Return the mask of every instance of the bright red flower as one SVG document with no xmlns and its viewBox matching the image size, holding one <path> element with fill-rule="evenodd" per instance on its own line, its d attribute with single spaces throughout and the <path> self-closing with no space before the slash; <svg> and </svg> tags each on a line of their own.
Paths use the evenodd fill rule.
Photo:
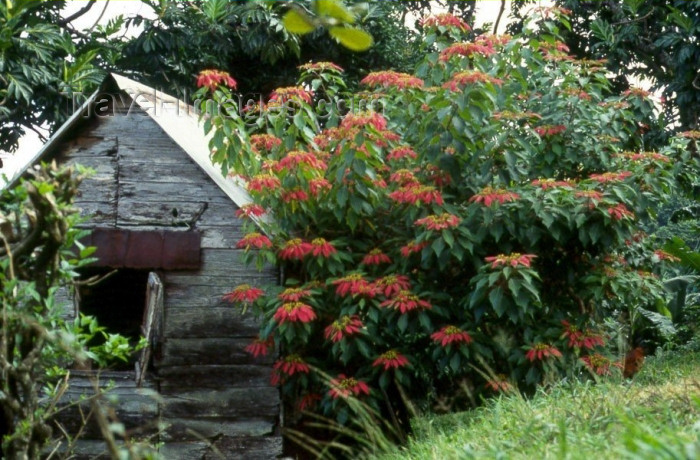
<svg viewBox="0 0 700 460">
<path fill-rule="evenodd" d="M 402 291 L 410 290 L 411 286 L 409 278 L 404 275 L 388 275 L 381 278 L 377 279 L 374 284 L 379 293 L 388 298 L 398 295 Z"/>
<path fill-rule="evenodd" d="M 663 163 L 667 163 L 671 160 L 668 156 L 654 152 L 623 152 L 620 156 L 628 159 L 635 162 L 648 160 L 659 161 Z"/>
<path fill-rule="evenodd" d="M 467 42 L 453 44 L 444 49 L 440 54 L 439 61 L 444 62 L 455 56 L 471 56 L 477 54 L 484 56 L 489 56 L 495 54 L 496 50 L 491 43 L 484 41 L 479 41 L 472 43 L 465 43 Z"/>
<path fill-rule="evenodd" d="M 334 280 L 331 284 L 336 285 L 336 294 L 342 297 L 346 296 L 349 294 L 353 296 L 360 295 L 365 295 L 369 297 L 374 297 L 376 294 L 376 289 L 373 284 L 365 279 L 362 274 L 357 273 L 353 273 L 341 278 Z"/>
<path fill-rule="evenodd" d="M 301 302 L 288 302 L 279 307 L 273 317 L 280 325 L 284 324 L 286 322 L 298 322 L 307 323 L 315 319 L 316 315 L 311 306 L 308 305 Z"/>
<path fill-rule="evenodd" d="M 389 153 L 386 158 L 390 161 L 394 161 L 402 159 L 407 157 L 413 159 L 417 159 L 417 154 L 414 150 L 407 146 L 403 146 L 392 149 Z"/>
<path fill-rule="evenodd" d="M 408 365 L 409 363 L 408 359 L 394 350 L 390 350 L 380 355 L 373 363 L 373 367 L 383 366 L 385 371 L 386 371 L 392 368 L 397 369 L 404 366 Z"/>
<path fill-rule="evenodd" d="M 443 84 L 443 88 L 453 91 L 461 91 L 462 87 L 479 83 L 488 83 L 499 86 L 503 84 L 503 80 L 491 76 L 483 72 L 476 70 L 469 70 L 460 72 L 452 76 L 452 79 Z"/>
<path fill-rule="evenodd" d="M 544 190 L 547 190 L 551 188 L 563 187 L 568 188 L 572 188 L 573 184 L 568 181 L 557 181 L 553 179 L 538 179 L 530 183 L 534 186 L 538 186 Z"/>
<path fill-rule="evenodd" d="M 659 249 L 654 251 L 654 256 L 660 260 L 666 260 L 672 262 L 679 262 L 681 259 L 663 250 Z"/>
<path fill-rule="evenodd" d="M 285 302 L 299 302 L 301 299 L 306 298 L 311 296 L 311 291 L 306 289 L 298 288 L 287 288 L 279 294 L 278 293 L 278 298 Z"/>
<path fill-rule="evenodd" d="M 595 348 L 597 346 L 604 346 L 604 340 L 602 336 L 588 329 L 584 331 L 580 330 L 576 325 L 572 325 L 567 320 L 562 320 L 562 324 L 565 329 L 562 337 L 568 339 L 568 346 L 572 348 L 591 349 Z"/>
<path fill-rule="evenodd" d="M 354 127 L 363 128 L 369 125 L 378 131 L 384 131 L 387 127 L 387 121 L 380 113 L 368 111 L 369 112 L 361 112 L 357 114 L 348 113 L 343 119 L 340 125 L 340 128 L 349 129 Z"/>
<path fill-rule="evenodd" d="M 253 287 L 248 284 L 241 284 L 232 291 L 223 296 L 223 300 L 230 302 L 237 302 L 252 303 L 265 293 L 262 289 Z"/>
<path fill-rule="evenodd" d="M 338 342 L 344 338 L 361 332 L 361 330 L 364 326 L 358 315 L 354 315 L 350 316 L 346 314 L 325 328 L 324 333 L 325 338 L 332 341 L 333 343 Z"/>
<path fill-rule="evenodd" d="M 312 248 L 312 255 L 317 257 L 320 256 L 327 258 L 336 253 L 337 251 L 335 247 L 331 243 L 327 241 L 323 238 L 316 238 L 311 242 Z"/>
<path fill-rule="evenodd" d="M 389 197 L 393 200 L 399 203 L 416 204 L 420 203 L 428 205 L 434 202 L 439 205 L 444 205 L 444 200 L 439 190 L 432 186 L 420 185 L 410 185 L 405 187 L 402 187 L 395 191 L 390 193 Z"/>
<path fill-rule="evenodd" d="M 365 255 L 362 261 L 362 264 L 369 265 L 379 265 L 383 263 L 391 263 L 391 260 L 388 255 L 387 255 L 380 249 L 376 248 L 371 250 L 368 254 Z"/>
<path fill-rule="evenodd" d="M 616 182 L 622 181 L 628 177 L 632 176 L 632 173 L 628 171 L 621 171 L 623 172 L 616 173 L 612 172 L 608 172 L 600 174 L 591 174 L 589 178 L 594 181 L 601 183 Z"/>
<path fill-rule="evenodd" d="M 303 373 L 307 374 L 311 371 L 309 365 L 303 361 L 299 355 L 293 354 L 285 357 L 275 362 L 273 366 L 273 371 L 271 377 L 271 385 L 277 385 L 286 380 L 287 377 L 290 377 L 296 374 Z"/>
<path fill-rule="evenodd" d="M 301 260 L 308 254 L 312 251 L 313 247 L 310 243 L 306 242 L 299 238 L 293 238 L 285 243 L 284 247 L 281 249 L 279 254 L 282 259 L 287 260 Z"/>
<path fill-rule="evenodd" d="M 236 217 L 240 218 L 247 217 L 247 218 L 254 217 L 258 217 L 262 216 L 266 212 L 264 208 L 258 204 L 252 203 L 243 206 L 236 211 Z"/>
<path fill-rule="evenodd" d="M 642 98 L 648 98 L 652 95 L 651 94 L 650 92 L 640 88 L 632 87 L 631 88 L 627 90 L 622 93 L 623 96 L 632 96 Z"/>
<path fill-rule="evenodd" d="M 272 243 L 267 236 L 255 232 L 244 235 L 246 236 L 236 243 L 236 248 L 248 250 L 252 247 L 259 249 L 268 248 L 272 248 Z"/>
<path fill-rule="evenodd" d="M 294 201 L 301 202 L 305 201 L 309 199 L 309 197 L 305 190 L 299 188 L 295 188 L 295 189 L 283 191 L 281 197 L 284 202 L 287 203 Z"/>
<path fill-rule="evenodd" d="M 274 336 L 270 336 L 264 339 L 258 337 L 251 343 L 244 348 L 246 352 L 252 355 L 256 358 L 260 356 L 267 356 L 269 352 L 274 346 Z"/>
<path fill-rule="evenodd" d="M 451 27 L 459 29 L 463 32 L 467 32 L 471 30 L 471 27 L 464 21 L 458 17 L 448 13 L 442 13 L 440 14 L 434 15 L 421 19 L 420 24 L 424 27 L 431 27 L 435 28 L 440 27 Z"/>
<path fill-rule="evenodd" d="M 599 353 L 594 353 L 596 354 L 585 356 L 580 358 L 587 368 L 596 374 L 602 376 L 607 376 L 612 374 L 611 367 L 616 367 L 620 369 L 623 367 L 621 363 L 615 362 Z"/>
<path fill-rule="evenodd" d="M 282 144 L 282 140 L 273 135 L 267 134 L 256 134 L 250 136 L 250 143 L 253 151 L 260 153 L 261 151 L 268 152 L 272 151 L 276 147 L 280 146 Z"/>
<path fill-rule="evenodd" d="M 401 255 L 404 257 L 409 257 L 411 253 L 416 253 L 421 252 L 424 248 L 428 246 L 429 243 L 426 241 L 419 243 L 412 241 L 400 248 Z"/>
<path fill-rule="evenodd" d="M 227 72 L 218 70 L 210 70 L 201 70 L 197 79 L 197 87 L 207 87 L 210 91 L 214 91 L 220 84 L 236 90 L 237 85 L 236 81 Z"/>
<path fill-rule="evenodd" d="M 275 89 L 271 95 L 269 102 L 272 104 L 283 104 L 291 100 L 301 101 L 311 105 L 312 101 L 312 93 L 299 86 L 295 86 L 293 87 L 283 87 Z"/>
<path fill-rule="evenodd" d="M 485 257 L 485 261 L 491 264 L 491 269 L 496 269 L 500 267 L 510 266 L 516 268 L 520 266 L 530 268 L 533 259 L 537 257 L 535 254 L 527 254 L 513 253 L 508 255 L 501 254 L 494 256 Z"/>
<path fill-rule="evenodd" d="M 337 378 L 330 381 L 330 387 L 329 394 L 333 399 L 342 398 L 346 398 L 350 396 L 358 396 L 362 394 L 369 395 L 370 391 L 368 385 L 364 382 L 351 377 L 347 377 L 343 374 L 339 374 Z"/>
<path fill-rule="evenodd" d="M 595 208 L 596 202 L 600 201 L 604 198 L 604 194 L 602 192 L 591 190 L 585 190 L 583 191 L 578 191 L 575 193 L 575 197 L 580 198 L 586 198 L 590 201 L 589 208 Z"/>
<path fill-rule="evenodd" d="M 451 214 L 445 213 L 440 215 L 432 215 L 416 220 L 413 224 L 424 226 L 429 230 L 440 231 L 445 229 L 454 228 L 458 226 L 460 222 L 460 218 Z"/>
<path fill-rule="evenodd" d="M 316 393 L 309 393 L 300 398 L 297 407 L 299 411 L 304 411 L 307 409 L 311 409 L 315 407 L 322 398 L 322 396 Z"/>
<path fill-rule="evenodd" d="M 420 299 L 418 296 L 407 290 L 403 290 L 391 298 L 386 300 L 380 304 L 380 307 L 386 307 L 398 310 L 403 314 L 419 308 L 426 309 L 431 309 L 432 305 L 428 301 Z"/>
<path fill-rule="evenodd" d="M 379 71 L 369 73 L 366 77 L 361 80 L 361 83 L 371 87 L 394 87 L 402 89 L 409 88 L 419 88 L 423 86 L 424 82 L 419 78 L 409 74 L 392 71 Z"/>
<path fill-rule="evenodd" d="M 390 182 L 395 183 L 403 187 L 416 186 L 421 186 L 418 180 L 415 176 L 414 172 L 407 169 L 399 169 L 391 173 L 389 177 Z"/>
<path fill-rule="evenodd" d="M 329 71 L 337 73 L 343 73 L 345 69 L 331 62 L 326 62 L 322 61 L 318 62 L 308 63 L 298 66 L 298 69 L 303 70 L 315 72 L 322 72 Z"/>
<path fill-rule="evenodd" d="M 498 202 L 501 205 L 507 202 L 517 201 L 521 197 L 517 193 L 511 192 L 504 189 L 495 189 L 491 187 L 486 187 L 478 193 L 473 196 L 469 199 L 469 202 L 482 203 L 489 208 L 492 203 Z"/>
<path fill-rule="evenodd" d="M 544 125 L 533 128 L 534 130 L 539 136 L 546 137 L 556 135 L 566 131 L 566 126 L 562 125 Z"/>
<path fill-rule="evenodd" d="M 462 344 L 460 343 L 468 344 L 472 342 L 471 336 L 466 332 L 455 326 L 449 325 L 430 335 L 432 339 L 443 347 L 453 344 Z"/>
<path fill-rule="evenodd" d="M 274 169 L 278 172 L 287 169 L 289 170 L 295 167 L 302 166 L 307 166 L 310 168 L 322 171 L 327 169 L 326 163 L 317 157 L 314 153 L 302 151 L 291 151 L 275 165 Z"/>
<path fill-rule="evenodd" d="M 621 220 L 624 218 L 634 219 L 635 217 L 634 213 L 629 210 L 624 204 L 620 203 L 618 205 L 612 206 L 608 208 L 608 213 L 613 220 Z"/>
<path fill-rule="evenodd" d="M 537 343 L 530 348 L 526 353 L 526 357 L 529 361 L 533 362 L 536 360 L 542 360 L 551 357 L 557 358 L 562 356 L 561 352 L 556 348 L 548 344 L 542 343 Z"/>
<path fill-rule="evenodd" d="M 512 385 L 507 381 L 507 377 L 503 374 L 498 374 L 493 379 L 486 382 L 485 387 L 495 392 L 507 392 L 513 389 Z"/>
<path fill-rule="evenodd" d="M 327 179 L 323 178 L 317 178 L 309 180 L 309 190 L 312 196 L 317 197 L 321 191 L 326 191 L 331 189 L 332 185 Z"/>
<path fill-rule="evenodd" d="M 270 174 L 258 174 L 251 178 L 247 185 L 248 190 L 251 191 L 263 192 L 265 190 L 274 190 L 280 187 L 281 185 L 280 179 Z"/>
</svg>

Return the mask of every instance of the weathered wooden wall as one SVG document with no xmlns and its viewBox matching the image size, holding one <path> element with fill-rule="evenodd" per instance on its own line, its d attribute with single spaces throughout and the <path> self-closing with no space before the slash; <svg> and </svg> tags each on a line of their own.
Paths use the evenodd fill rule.
<svg viewBox="0 0 700 460">
<path fill-rule="evenodd" d="M 240 315 L 235 307 L 222 302 L 221 296 L 240 283 L 273 284 L 277 282 L 277 271 L 270 268 L 261 273 L 242 264 L 235 244 L 242 236 L 241 225 L 235 217 L 236 206 L 200 168 L 167 135 L 145 112 L 132 108 L 127 115 L 126 107 L 116 107 L 115 116 L 93 117 L 83 123 L 57 151 L 56 158 L 63 163 L 78 163 L 92 168 L 97 172 L 82 184 L 76 205 L 91 217 L 86 226 L 137 229 L 195 230 L 201 232 L 201 267 L 196 270 L 159 272 L 165 286 L 163 338 L 155 364 L 156 380 L 151 381 L 162 397 L 156 407 L 157 417 L 167 426 L 159 435 L 167 459 L 197 459 L 212 456 L 212 445 L 228 458 L 273 458 L 281 453 L 281 439 L 278 432 L 279 408 L 278 389 L 269 385 L 271 361 L 251 358 L 243 349 L 256 334 L 258 324 L 253 317 Z M 134 391 L 129 395 L 128 385 L 122 389 L 121 399 L 142 398 Z"/>
</svg>

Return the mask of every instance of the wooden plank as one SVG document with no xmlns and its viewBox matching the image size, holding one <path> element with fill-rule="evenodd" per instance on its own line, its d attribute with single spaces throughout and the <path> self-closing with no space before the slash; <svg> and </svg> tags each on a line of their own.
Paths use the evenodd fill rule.
<svg viewBox="0 0 700 460">
<path fill-rule="evenodd" d="M 161 394 L 166 395 L 192 389 L 248 388 L 253 387 L 269 387 L 271 367 L 267 365 L 194 365 L 190 366 L 183 366 L 161 367 L 159 371 Z"/>
<path fill-rule="evenodd" d="M 226 458 L 243 458 L 246 460 L 268 460 L 278 458 L 282 455 L 283 442 L 281 436 L 230 437 L 223 436 L 214 442 L 214 447 Z M 213 449 L 205 455 L 204 460 L 210 460 L 221 459 Z"/>
<path fill-rule="evenodd" d="M 120 177 L 125 181 L 131 181 L 142 180 L 148 182 L 157 182 L 174 183 L 178 182 L 184 186 L 186 184 L 205 186 L 200 184 L 209 184 L 225 196 L 221 191 L 197 165 L 191 159 L 188 164 L 182 163 L 179 169 L 175 169 L 170 165 L 156 162 L 150 163 L 148 167 L 144 168 L 142 162 L 137 162 L 128 157 L 120 160 Z"/>
<path fill-rule="evenodd" d="M 90 128 L 89 127 L 82 130 L 81 134 L 62 144 L 58 149 L 57 159 L 64 161 L 75 160 L 79 162 L 89 161 L 92 156 L 101 159 L 105 157 L 116 157 L 118 150 L 118 141 L 117 137 L 112 135 L 102 136 L 89 135 Z"/>
<path fill-rule="evenodd" d="M 266 436 L 273 433 L 275 426 L 274 421 L 267 418 L 252 418 L 242 421 L 228 421 L 220 418 L 204 419 L 183 419 L 163 418 L 163 422 L 168 425 L 160 434 L 160 440 L 169 443 L 174 441 L 178 442 L 187 441 L 196 441 L 204 439 L 217 439 L 223 436 L 230 437 L 255 436 Z"/>
<path fill-rule="evenodd" d="M 230 215 L 234 215 L 238 208 L 232 201 L 219 190 L 215 188 L 208 178 L 203 178 L 204 184 L 190 184 L 184 185 L 177 180 L 170 182 L 147 182 L 142 180 L 133 182 L 124 180 L 120 173 L 119 194 L 120 199 L 133 199 L 144 202 L 161 202 L 165 200 L 169 202 L 186 201 L 217 203 L 221 204 L 220 209 Z"/>
<path fill-rule="evenodd" d="M 257 278 L 245 278 L 231 279 L 231 288 L 225 288 L 221 287 L 213 290 L 211 286 L 202 285 L 188 286 L 183 286 L 167 285 L 166 290 L 166 297 L 165 304 L 167 309 L 193 307 L 205 308 L 220 307 L 228 307 L 234 310 L 234 306 L 223 300 L 224 294 L 228 293 L 235 285 L 246 283 L 254 285 L 260 285 Z"/>
<path fill-rule="evenodd" d="M 244 315 L 237 309 L 230 305 L 218 307 L 202 307 L 190 306 L 182 308 L 169 308 L 166 300 L 166 308 L 164 326 L 164 337 L 169 338 L 229 338 L 244 337 L 249 339 L 257 336 L 260 327 L 259 320 L 249 311 Z"/>
<path fill-rule="evenodd" d="M 180 392 L 171 396 L 164 396 L 161 405 L 161 412 L 164 418 L 189 418 L 193 419 L 210 418 L 219 418 L 234 421 L 245 420 L 251 418 L 264 417 L 273 420 L 279 415 L 280 400 L 279 389 L 275 387 L 265 388 L 227 388 L 223 390 L 201 390 Z"/>
<path fill-rule="evenodd" d="M 79 209 L 81 216 L 88 218 L 87 222 L 81 226 L 85 227 L 104 226 L 111 226 L 115 225 L 116 217 L 116 202 L 99 202 L 76 200 L 75 207 Z"/>
<path fill-rule="evenodd" d="M 187 200 L 170 201 L 168 197 L 170 192 L 163 190 L 163 200 L 159 202 L 144 201 L 137 197 L 119 197 L 118 208 L 118 226 L 171 226 L 178 227 L 221 226 L 232 227 L 241 224 L 235 215 L 236 207 L 232 202 L 216 202 L 210 203 L 205 200 L 197 201 L 191 198 Z M 173 186 L 173 193 L 180 193 L 175 191 Z"/>
<path fill-rule="evenodd" d="M 136 364 L 136 385 L 140 387 L 143 383 L 153 350 L 162 341 L 162 326 L 164 311 L 164 291 L 162 282 L 156 273 L 150 272 L 148 276 L 146 299 L 146 307 L 141 328 L 141 334 L 146 340 L 147 346 L 141 350 L 139 359 Z"/>
<path fill-rule="evenodd" d="M 161 345 L 161 357 L 156 361 L 156 366 L 181 366 L 198 364 L 205 365 L 271 364 L 274 360 L 273 353 L 265 357 L 254 358 L 243 349 L 252 342 L 252 338 L 233 338 L 227 337 L 213 338 L 208 337 L 204 338 L 165 338 Z"/>
</svg>

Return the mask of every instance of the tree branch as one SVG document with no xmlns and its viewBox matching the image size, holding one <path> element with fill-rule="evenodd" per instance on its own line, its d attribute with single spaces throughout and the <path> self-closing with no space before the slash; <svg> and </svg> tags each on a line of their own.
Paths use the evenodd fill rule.
<svg viewBox="0 0 700 460">
<path fill-rule="evenodd" d="M 79 10 L 75 13 L 56 22 L 60 26 L 65 26 L 74 20 L 82 16 L 88 12 L 96 2 L 96 0 L 89 0 L 88 4 Z"/>
<path fill-rule="evenodd" d="M 501 2 L 497 18 L 496 19 L 493 30 L 493 34 L 496 35 L 501 19 L 505 9 L 506 4 L 506 0 L 501 0 Z"/>
</svg>

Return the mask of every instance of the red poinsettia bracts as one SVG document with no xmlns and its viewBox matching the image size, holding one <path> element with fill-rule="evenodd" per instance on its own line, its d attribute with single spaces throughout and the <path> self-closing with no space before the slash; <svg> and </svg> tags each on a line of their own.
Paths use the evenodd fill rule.
<svg viewBox="0 0 700 460">
<path fill-rule="evenodd" d="M 248 190 L 251 191 L 261 192 L 269 190 L 274 190 L 278 189 L 281 185 L 279 178 L 270 174 L 260 174 L 255 176 L 254 176 L 248 181 L 247 186 Z"/>
<path fill-rule="evenodd" d="M 328 180 L 324 178 L 314 178 L 309 181 L 309 191 L 313 197 L 317 197 L 321 192 L 330 190 L 332 188 L 332 184 Z"/>
<path fill-rule="evenodd" d="M 588 329 L 584 331 L 581 330 L 575 325 L 570 324 L 567 320 L 562 320 L 561 324 L 564 326 L 564 332 L 561 337 L 568 339 L 568 346 L 572 348 L 588 349 L 589 350 L 594 348 L 597 346 L 604 346 L 604 341 L 603 336 Z"/>
<path fill-rule="evenodd" d="M 390 193 L 389 197 L 393 200 L 399 203 L 414 204 L 422 204 L 427 205 L 433 203 L 440 205 L 444 204 L 443 198 L 440 192 L 436 187 L 416 184 L 411 184 Z"/>
<path fill-rule="evenodd" d="M 443 88 L 456 92 L 461 90 L 464 86 L 479 83 L 488 83 L 499 86 L 503 84 L 503 80 L 494 77 L 478 70 L 471 70 L 457 73 L 448 81 L 443 84 Z"/>
<path fill-rule="evenodd" d="M 310 243 L 306 242 L 299 238 L 293 238 L 285 243 L 285 244 L 279 253 L 280 258 L 284 260 L 301 260 L 314 249 Z"/>
<path fill-rule="evenodd" d="M 620 156 L 628 159 L 635 162 L 652 160 L 655 161 L 659 161 L 663 163 L 667 163 L 671 160 L 668 156 L 654 152 L 623 152 Z"/>
<path fill-rule="evenodd" d="M 670 262 L 679 262 L 681 259 L 663 250 L 659 249 L 654 251 L 654 256 L 660 260 L 666 260 Z"/>
<path fill-rule="evenodd" d="M 296 188 L 291 190 L 286 190 L 282 192 L 281 199 L 286 203 L 295 202 L 299 202 L 308 201 L 309 197 L 306 191 L 300 188 Z"/>
<path fill-rule="evenodd" d="M 453 344 L 468 344 L 472 342 L 471 336 L 466 332 L 455 326 L 449 325 L 442 328 L 438 331 L 430 335 L 432 339 L 443 347 Z"/>
<path fill-rule="evenodd" d="M 512 385 L 507 381 L 507 377 L 503 374 L 497 374 L 494 378 L 486 382 L 485 387 L 495 392 L 507 392 L 513 389 Z"/>
<path fill-rule="evenodd" d="M 255 134 L 250 136 L 250 143 L 252 150 L 259 153 L 262 152 L 269 152 L 282 144 L 282 140 L 273 135 L 267 134 Z"/>
<path fill-rule="evenodd" d="M 259 337 L 257 338 L 243 349 L 251 355 L 256 358 L 260 356 L 267 356 L 269 352 L 274 346 L 274 336 L 270 336 L 264 339 Z"/>
<path fill-rule="evenodd" d="M 508 255 L 501 254 L 494 256 L 485 257 L 484 260 L 489 263 L 492 269 L 497 269 L 501 267 L 510 266 L 514 268 L 521 267 L 530 268 L 533 259 L 537 257 L 535 254 L 527 254 L 513 253 Z"/>
<path fill-rule="evenodd" d="M 344 398 L 351 396 L 369 395 L 370 391 L 368 386 L 364 381 L 358 380 L 352 377 L 346 377 L 345 374 L 339 374 L 337 378 L 331 380 L 329 394 L 333 399 Z"/>
<path fill-rule="evenodd" d="M 312 255 L 316 257 L 322 257 L 327 258 L 336 253 L 337 251 L 333 244 L 329 242 L 323 238 L 315 238 L 311 243 L 312 248 L 311 251 Z"/>
<path fill-rule="evenodd" d="M 507 202 L 512 202 L 517 200 L 521 197 L 517 193 L 511 192 L 504 189 L 495 189 L 491 187 L 486 187 L 476 194 L 469 198 L 469 202 L 481 203 L 488 207 L 490 207 L 492 203 L 498 203 L 502 205 Z"/>
<path fill-rule="evenodd" d="M 241 240 L 236 243 L 236 248 L 250 250 L 248 249 L 255 248 L 260 249 L 272 247 L 272 243 L 267 236 L 261 234 L 256 232 L 251 233 L 247 234 Z"/>
<path fill-rule="evenodd" d="M 426 28 L 431 27 L 435 28 L 440 27 L 451 27 L 456 28 L 463 32 L 467 32 L 471 30 L 471 28 L 465 21 L 458 17 L 448 13 L 443 13 L 430 16 L 421 19 L 420 24 Z"/>
<path fill-rule="evenodd" d="M 361 80 L 362 84 L 372 87 L 395 87 L 400 89 L 413 88 L 421 88 L 424 84 L 423 80 L 410 74 L 392 71 L 378 71 L 369 73 L 366 77 Z"/>
<path fill-rule="evenodd" d="M 419 243 L 412 241 L 400 248 L 401 255 L 404 257 L 409 257 L 411 254 L 421 252 L 424 248 L 428 246 L 429 243 L 427 241 Z"/>
<path fill-rule="evenodd" d="M 262 289 L 253 287 L 248 284 L 241 284 L 232 291 L 223 296 L 223 299 L 228 302 L 235 302 L 252 303 L 265 293 Z"/>
<path fill-rule="evenodd" d="M 261 206 L 257 204 L 253 203 L 246 204 L 236 211 L 236 217 L 241 218 L 259 217 L 266 213 L 265 209 Z"/>
<path fill-rule="evenodd" d="M 416 309 L 425 309 L 427 310 L 432 308 L 430 302 L 421 299 L 416 295 L 407 290 L 403 290 L 391 298 L 386 300 L 379 305 L 382 307 L 391 308 L 399 311 L 403 314 Z"/>
<path fill-rule="evenodd" d="M 442 62 L 448 61 L 455 56 L 461 56 L 468 57 L 476 54 L 484 56 L 489 56 L 495 54 L 496 50 L 493 45 L 494 44 L 484 41 L 479 41 L 471 43 L 465 42 L 453 44 L 441 51 L 439 59 Z"/>
<path fill-rule="evenodd" d="M 607 211 L 610 216 L 613 220 L 622 220 L 623 218 L 634 219 L 635 217 L 634 213 L 629 210 L 624 204 L 620 203 L 619 204 L 609 207 Z"/>
<path fill-rule="evenodd" d="M 588 177 L 592 180 L 601 183 L 617 182 L 622 181 L 628 177 L 632 176 L 632 173 L 628 171 L 623 171 L 618 173 L 612 172 L 608 172 L 600 174 L 592 174 Z"/>
<path fill-rule="evenodd" d="M 295 86 L 293 87 L 283 87 L 275 89 L 271 95 L 269 100 L 270 104 L 283 104 L 289 101 L 300 101 L 308 104 L 312 104 L 312 93 L 299 86 Z"/>
<path fill-rule="evenodd" d="M 210 69 L 201 71 L 199 74 L 196 82 L 198 87 L 207 87 L 210 91 L 214 91 L 219 85 L 223 85 L 233 89 L 237 89 L 237 83 L 230 75 L 230 74 L 224 71 Z"/>
<path fill-rule="evenodd" d="M 346 337 L 360 333 L 364 325 L 358 315 L 345 315 L 340 318 L 325 328 L 324 333 L 324 337 L 334 343 L 339 341 Z"/>
<path fill-rule="evenodd" d="M 317 157 L 314 153 L 301 151 L 291 151 L 274 166 L 274 169 L 279 172 L 285 169 L 289 170 L 299 166 L 304 166 L 321 171 L 326 170 L 327 166 L 325 162 Z"/>
<path fill-rule="evenodd" d="M 373 249 L 367 254 L 363 257 L 362 264 L 367 265 L 379 265 L 385 263 L 391 263 L 391 259 L 379 248 Z"/>
<path fill-rule="evenodd" d="M 271 385 L 277 385 L 283 382 L 288 378 L 296 374 L 303 373 L 307 374 L 310 372 L 310 368 L 308 364 L 304 362 L 300 356 L 295 354 L 291 354 L 275 362 L 273 366 L 273 371 L 271 377 Z"/>
<path fill-rule="evenodd" d="M 380 114 L 376 112 L 362 112 L 357 114 L 349 113 L 343 119 L 340 125 L 340 129 L 348 129 L 357 127 L 362 129 L 368 125 L 371 126 L 378 131 L 382 131 L 386 130 L 387 124 L 387 120 Z"/>
<path fill-rule="evenodd" d="M 410 290 L 411 286 L 409 278 L 404 275 L 389 275 L 376 280 L 374 284 L 379 293 L 388 298 L 398 295 L 401 291 Z"/>
<path fill-rule="evenodd" d="M 439 231 L 451 228 L 454 228 L 458 226 L 460 222 L 460 218 L 451 214 L 444 213 L 440 215 L 432 215 L 419 219 L 414 222 L 415 225 L 425 226 L 428 230 Z"/>
<path fill-rule="evenodd" d="M 589 370 L 600 376 L 607 376 L 612 374 L 612 368 L 622 369 L 622 363 L 614 362 L 608 358 L 599 353 L 594 353 L 596 354 L 581 357 L 580 359 Z"/>
<path fill-rule="evenodd" d="M 353 296 L 362 295 L 369 297 L 373 297 L 376 295 L 377 291 L 374 285 L 365 279 L 362 274 L 356 273 L 352 273 L 336 280 L 331 283 L 336 286 L 336 294 L 342 297 L 346 296 L 349 294 Z"/>
<path fill-rule="evenodd" d="M 312 307 L 302 302 L 288 302 L 279 307 L 273 316 L 274 319 L 281 325 L 287 322 L 296 322 L 307 323 L 316 319 L 316 315 Z"/>
<path fill-rule="evenodd" d="M 308 393 L 301 397 L 297 405 L 298 411 L 303 411 L 314 408 L 317 404 L 321 401 L 322 397 L 320 394 L 314 393 Z"/>
<path fill-rule="evenodd" d="M 311 297 L 311 291 L 306 289 L 300 288 L 288 288 L 278 294 L 278 298 L 284 302 L 298 302 L 305 298 Z"/>
<path fill-rule="evenodd" d="M 540 125 L 542 126 L 535 127 L 534 130 L 539 136 L 543 137 L 547 137 L 552 136 L 563 133 L 567 128 L 563 125 Z"/>
<path fill-rule="evenodd" d="M 395 161 L 400 160 L 405 158 L 416 159 L 418 154 L 411 148 L 406 146 L 401 146 L 403 147 L 398 147 L 391 150 L 387 156 L 387 160 L 391 161 Z"/>
<path fill-rule="evenodd" d="M 336 64 L 331 62 L 323 61 L 308 63 L 298 66 L 299 69 L 309 71 L 316 72 L 320 72 L 331 71 L 337 73 L 343 73 L 344 69 Z"/>
<path fill-rule="evenodd" d="M 400 354 L 395 350 L 390 350 L 380 355 L 373 363 L 373 367 L 378 367 L 383 366 L 385 371 L 393 368 L 396 369 L 403 367 L 409 364 L 408 359 L 404 356 Z"/>
<path fill-rule="evenodd" d="M 547 189 L 562 187 L 567 188 L 571 188 L 575 185 L 568 181 L 559 181 L 552 179 L 538 179 L 533 181 L 532 181 L 531 185 L 539 187 L 544 190 L 549 190 Z"/>
<path fill-rule="evenodd" d="M 525 356 L 528 360 L 532 362 L 536 361 L 541 361 L 550 357 L 557 358 L 563 357 L 562 356 L 561 352 L 556 348 L 548 344 L 542 343 L 538 343 L 530 347 Z"/>
</svg>

